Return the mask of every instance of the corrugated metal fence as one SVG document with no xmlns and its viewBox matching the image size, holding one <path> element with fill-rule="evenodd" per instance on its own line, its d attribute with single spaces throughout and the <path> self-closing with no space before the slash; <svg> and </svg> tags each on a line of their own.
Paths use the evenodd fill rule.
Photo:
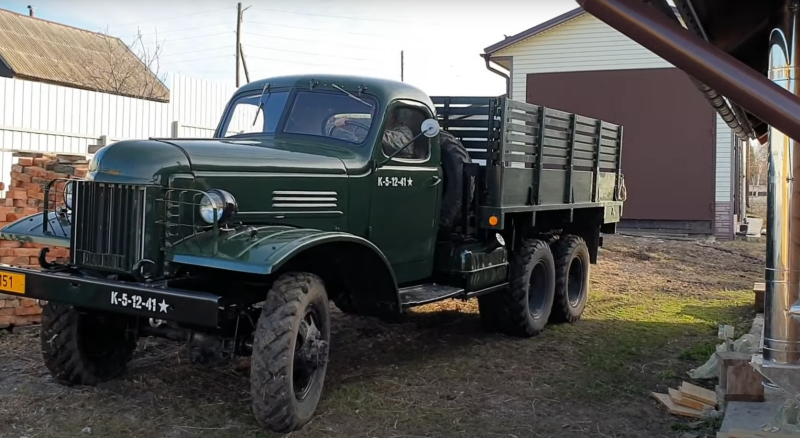
<svg viewBox="0 0 800 438">
<path fill-rule="evenodd" d="M 233 86 L 223 83 L 177 75 L 172 75 L 167 84 L 171 92 L 170 103 L 161 103 L 17 79 L 0 78 L 0 181 L 7 180 L 12 164 L 12 152 L 17 150 L 79 154 L 87 154 L 89 145 L 98 144 L 103 135 L 110 142 L 126 139 L 156 137 L 211 137 L 227 101 L 235 90 Z"/>
</svg>

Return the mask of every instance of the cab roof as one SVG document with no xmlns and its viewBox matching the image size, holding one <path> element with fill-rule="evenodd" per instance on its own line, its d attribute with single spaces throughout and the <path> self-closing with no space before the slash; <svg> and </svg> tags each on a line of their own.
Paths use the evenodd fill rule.
<svg viewBox="0 0 800 438">
<path fill-rule="evenodd" d="M 313 81 L 319 89 L 336 90 L 335 85 L 357 96 L 360 87 L 365 87 L 364 92 L 374 96 L 384 105 L 395 99 L 408 99 L 415 100 L 428 106 L 432 112 L 436 112 L 433 103 L 428 95 L 420 89 L 407 83 L 389 79 L 352 75 L 320 74 L 304 74 L 300 75 L 290 75 L 267 78 L 255 81 L 240 87 L 236 94 L 256 90 L 260 92 L 267 83 L 272 87 L 287 87 L 308 88 Z"/>
</svg>

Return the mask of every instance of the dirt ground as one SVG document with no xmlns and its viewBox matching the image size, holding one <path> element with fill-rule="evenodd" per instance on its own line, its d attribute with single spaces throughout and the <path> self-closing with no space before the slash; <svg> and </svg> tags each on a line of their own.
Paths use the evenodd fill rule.
<svg viewBox="0 0 800 438">
<path fill-rule="evenodd" d="M 350 317 L 335 311 L 332 356 L 324 396 L 314 421 L 291 437 L 678 437 L 689 422 L 664 412 L 649 396 L 651 390 L 663 391 L 687 378 L 686 371 L 703 363 L 714 348 L 718 323 L 736 324 L 739 335 L 747 331 L 753 316 L 751 286 L 763 276 L 764 243 L 684 241 L 609 236 L 592 273 L 593 289 L 584 319 L 575 324 L 553 326 L 536 338 L 525 340 L 484 333 L 480 331 L 476 303 L 455 301 L 419 308 L 403 324 L 385 324 L 369 318 Z M 246 359 L 215 369 L 188 364 L 181 346 L 158 340 L 143 340 L 126 377 L 96 388 L 65 387 L 52 382 L 39 357 L 38 329 L 0 335 L 0 436 L 17 438 L 120 437 L 275 437 L 259 430 L 250 415 Z M 707 423 L 702 431 L 711 434 L 715 425 Z"/>
</svg>

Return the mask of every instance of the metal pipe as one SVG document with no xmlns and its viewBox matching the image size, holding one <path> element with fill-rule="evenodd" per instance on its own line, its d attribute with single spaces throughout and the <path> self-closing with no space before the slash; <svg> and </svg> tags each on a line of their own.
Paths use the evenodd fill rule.
<svg viewBox="0 0 800 438">
<path fill-rule="evenodd" d="M 657 55 L 736 102 L 756 116 L 779 129 L 791 137 L 800 139 L 800 99 L 743 63 L 698 37 L 638 0 L 576 0 L 586 11 Z"/>
<path fill-rule="evenodd" d="M 480 56 L 484 58 L 487 69 L 492 72 L 502 77 L 506 80 L 506 97 L 510 99 L 511 97 L 512 88 L 511 79 L 509 75 L 493 67 L 491 64 L 490 54 L 481 54 Z"/>
<path fill-rule="evenodd" d="M 791 316 L 792 309 L 800 297 L 800 218 L 797 214 L 800 203 L 800 180 L 793 177 L 795 172 L 800 172 L 800 155 L 795 152 L 800 143 L 773 126 L 769 128 L 769 152 L 767 230 L 767 250 L 763 360 L 765 367 L 773 363 L 800 365 L 800 322 Z M 800 94 L 797 78 L 798 44 L 800 40 L 800 30 L 797 23 L 798 17 L 797 0 L 789 0 L 784 11 L 783 25 L 772 30 L 769 42 L 769 79 L 786 90 L 796 95 Z"/>
</svg>

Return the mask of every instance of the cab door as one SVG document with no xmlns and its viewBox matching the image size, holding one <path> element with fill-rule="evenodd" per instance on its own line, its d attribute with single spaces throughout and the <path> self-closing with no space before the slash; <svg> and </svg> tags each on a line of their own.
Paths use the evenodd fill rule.
<svg viewBox="0 0 800 438">
<path fill-rule="evenodd" d="M 373 172 L 370 178 L 373 186 L 371 198 L 369 225 L 369 239 L 382 250 L 392 265 L 399 283 L 423 279 L 431 276 L 436 239 L 443 176 L 440 167 L 440 155 L 438 137 L 428 138 L 423 135 L 414 142 L 415 157 L 395 157 Z M 381 140 L 391 111 L 402 113 L 401 123 L 409 127 L 415 136 L 419 134 L 422 121 L 432 116 L 425 106 L 414 102 L 398 101 L 389 106 L 372 155 L 378 163 L 384 162 L 391 154 L 391 149 L 385 149 Z"/>
</svg>

